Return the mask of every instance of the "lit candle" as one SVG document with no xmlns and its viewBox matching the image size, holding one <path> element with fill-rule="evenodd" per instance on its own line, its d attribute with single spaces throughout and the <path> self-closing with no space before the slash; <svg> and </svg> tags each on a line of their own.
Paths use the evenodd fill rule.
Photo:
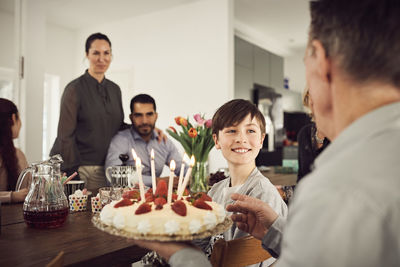
<svg viewBox="0 0 400 267">
<path fill-rule="evenodd" d="M 133 159 L 136 163 L 137 155 L 134 149 L 132 147 L 131 151 L 133 158 Z"/>
<path fill-rule="evenodd" d="M 186 153 L 183 154 L 183 155 L 181 167 L 178 183 L 178 187 L 177 191 L 178 195 L 183 181 L 183 177 L 185 165 L 184 158 L 185 160 Z"/>
<path fill-rule="evenodd" d="M 168 185 L 168 194 L 167 201 L 168 199 L 168 204 L 171 204 L 172 200 L 172 191 L 173 187 L 174 171 L 176 166 L 175 165 L 175 161 L 173 160 L 171 160 L 170 165 L 170 173 Z"/>
<path fill-rule="evenodd" d="M 155 194 L 156 190 L 156 183 L 155 170 L 154 153 L 154 149 L 151 149 L 151 168 L 152 182 L 153 194 Z"/>
<path fill-rule="evenodd" d="M 142 175 L 141 163 L 141 159 L 137 157 L 136 160 L 136 169 L 138 174 L 139 180 L 139 188 L 140 192 L 141 200 L 143 203 L 145 200 L 145 196 L 143 180 Z"/>
<path fill-rule="evenodd" d="M 187 171 L 182 185 L 179 192 L 178 193 L 178 198 L 176 199 L 180 200 L 188 183 L 191 172 L 195 162 L 195 159 L 193 155 L 192 156 L 190 161 L 190 165 L 188 171 Z"/>
</svg>

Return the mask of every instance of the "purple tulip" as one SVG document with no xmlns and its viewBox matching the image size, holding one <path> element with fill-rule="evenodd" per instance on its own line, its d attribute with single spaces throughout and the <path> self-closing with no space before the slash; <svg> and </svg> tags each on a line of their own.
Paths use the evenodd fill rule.
<svg viewBox="0 0 400 267">
<path fill-rule="evenodd" d="M 212 119 L 209 119 L 205 121 L 205 125 L 207 128 L 211 128 L 212 126 Z"/>
</svg>

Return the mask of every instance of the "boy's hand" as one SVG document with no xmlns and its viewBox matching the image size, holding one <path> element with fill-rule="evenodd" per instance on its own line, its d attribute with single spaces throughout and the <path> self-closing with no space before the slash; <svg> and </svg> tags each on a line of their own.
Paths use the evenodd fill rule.
<svg viewBox="0 0 400 267">
<path fill-rule="evenodd" d="M 234 204 L 226 206 L 227 211 L 234 212 L 239 212 L 239 214 L 233 214 L 231 217 L 236 224 L 239 229 L 248 233 L 261 241 L 274 221 L 278 218 L 278 214 L 266 203 L 258 199 L 244 195 L 235 193 L 231 195 L 232 199 L 236 201 Z"/>
</svg>

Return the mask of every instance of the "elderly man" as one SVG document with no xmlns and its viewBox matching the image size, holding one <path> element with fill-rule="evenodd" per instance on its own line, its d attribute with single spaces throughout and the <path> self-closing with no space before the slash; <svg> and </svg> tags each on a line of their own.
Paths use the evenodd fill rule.
<svg viewBox="0 0 400 267">
<path fill-rule="evenodd" d="M 154 130 L 158 115 L 156 111 L 156 104 L 154 99 L 150 96 L 146 94 L 139 94 L 132 98 L 130 105 L 131 112 L 130 117 L 132 124 L 131 128 L 118 132 L 113 138 L 109 147 L 105 164 L 106 168 L 110 166 L 121 165 L 120 154 L 126 154 L 130 157 L 127 162 L 128 165 L 135 165 L 131 151 L 132 147 L 135 150 L 142 163 L 143 180 L 145 185 L 152 186 L 151 173 L 151 151 L 153 148 L 155 155 L 155 173 L 157 182 L 161 179 L 167 179 L 167 177 L 160 177 L 164 166 L 169 166 L 171 160 L 175 161 L 177 166 L 181 166 L 182 158 L 174 144 L 168 139 L 164 142 L 159 142 L 157 131 Z M 180 168 L 175 168 L 175 174 L 179 176 Z M 176 178 L 174 182 L 178 183 Z"/>
<path fill-rule="evenodd" d="M 400 4 L 398 0 L 321 0 L 310 2 L 311 18 L 309 41 L 304 60 L 307 80 L 314 105 L 316 123 L 334 142 L 316 159 L 314 171 L 300 182 L 289 211 L 288 221 L 284 229 L 283 239 L 280 243 L 281 231 L 284 223 L 266 204 L 245 196 L 233 195 L 236 205 L 228 206 L 228 210 L 242 213 L 232 216 L 240 228 L 263 240 L 263 246 L 281 255 L 275 266 L 398 266 L 400 259 L 400 195 L 397 191 L 400 187 L 400 99 Z M 196 251 L 176 243 L 166 248 L 160 243 L 142 242 L 138 244 L 158 250 L 174 266 L 178 266 L 191 258 L 191 266 L 200 266 L 205 259 Z M 282 243 L 281 254 L 278 246 Z"/>
</svg>

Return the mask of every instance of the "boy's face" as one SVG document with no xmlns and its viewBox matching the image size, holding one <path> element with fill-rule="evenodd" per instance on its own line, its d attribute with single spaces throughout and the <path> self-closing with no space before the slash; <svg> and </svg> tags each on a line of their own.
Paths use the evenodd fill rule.
<svg viewBox="0 0 400 267">
<path fill-rule="evenodd" d="M 238 125 L 225 128 L 219 131 L 218 136 L 215 133 L 213 136 L 216 148 L 220 149 L 225 159 L 231 164 L 241 165 L 244 164 L 254 164 L 255 159 L 262 147 L 265 134 L 261 133 L 260 125 L 255 117 L 252 120 L 249 113 Z"/>
</svg>

